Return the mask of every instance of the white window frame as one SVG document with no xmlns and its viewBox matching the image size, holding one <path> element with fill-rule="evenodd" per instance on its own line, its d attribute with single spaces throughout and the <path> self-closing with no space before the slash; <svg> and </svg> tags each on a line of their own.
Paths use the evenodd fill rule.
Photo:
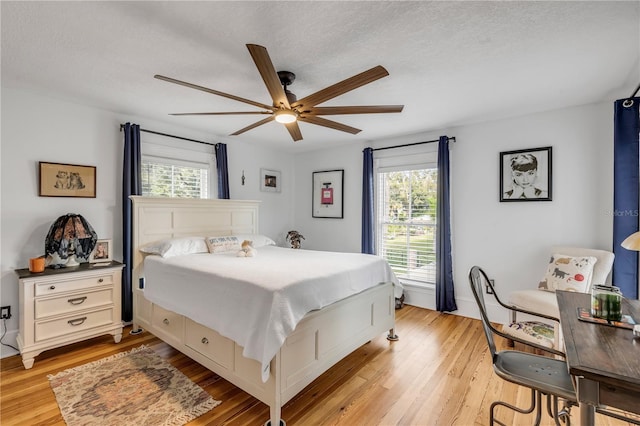
<svg viewBox="0 0 640 426">
<path fill-rule="evenodd" d="M 404 150 L 403 154 L 386 153 L 376 154 L 374 161 L 374 183 L 375 227 L 375 245 L 377 253 L 381 253 L 382 222 L 380 219 L 379 205 L 380 206 L 378 182 L 380 173 L 426 169 L 437 169 L 437 143 L 435 147 L 427 145 Z M 401 283 L 417 287 L 434 288 L 436 283 L 409 279 L 398 277 Z"/>
<path fill-rule="evenodd" d="M 214 147 L 209 145 L 199 144 L 187 142 L 181 142 L 179 147 L 177 143 L 171 141 L 147 140 L 141 142 L 142 162 L 146 161 L 171 165 L 192 167 L 197 168 L 202 168 L 207 170 L 207 191 L 206 198 L 211 198 L 217 195 L 217 179 Z"/>
</svg>

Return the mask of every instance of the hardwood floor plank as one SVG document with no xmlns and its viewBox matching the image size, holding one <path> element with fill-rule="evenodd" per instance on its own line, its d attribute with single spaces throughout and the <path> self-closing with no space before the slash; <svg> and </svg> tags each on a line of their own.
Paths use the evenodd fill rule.
<svg viewBox="0 0 640 426">
<path fill-rule="evenodd" d="M 288 426 L 302 425 L 371 426 L 411 425 L 420 426 L 442 425 L 479 426 L 489 424 L 489 407 L 493 401 L 500 399 L 522 407 L 529 403 L 529 391 L 499 378 L 494 372 L 481 323 L 477 320 L 407 306 L 396 312 L 396 331 L 400 337 L 399 341 L 389 342 L 383 334 L 359 348 L 304 389 L 283 407 L 282 414 Z M 132 337 L 127 326 L 120 344 L 115 344 L 110 336 L 101 337 L 44 352 L 38 356 L 32 369 L 24 370 L 19 355 L 0 360 L 0 422 L 3 426 L 44 425 L 64 426 L 63 420 L 46 376 L 146 344 L 222 403 L 187 426 L 214 425 L 250 426 L 263 425 L 270 413 L 267 406 L 187 357 L 147 332 Z M 500 407 L 497 411 L 498 418 L 507 424 L 520 425 L 532 424 L 533 417 L 517 414 Z M 604 426 L 621 426 L 627 423 L 597 414 L 596 424 Z M 579 424 L 579 410 L 575 406 L 572 410 L 572 423 Z M 542 426 L 552 426 L 554 422 L 543 413 Z M 504 340 L 497 338 L 498 350 L 508 349 Z"/>
</svg>

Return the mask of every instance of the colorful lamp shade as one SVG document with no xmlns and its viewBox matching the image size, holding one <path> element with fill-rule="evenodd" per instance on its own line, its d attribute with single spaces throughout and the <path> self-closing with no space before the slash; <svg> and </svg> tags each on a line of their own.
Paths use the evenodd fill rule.
<svg viewBox="0 0 640 426">
<path fill-rule="evenodd" d="M 81 215 L 70 213 L 60 217 L 53 223 L 47 235 L 45 242 L 45 252 L 48 258 L 48 262 L 49 266 L 58 267 L 64 267 L 77 266 L 81 262 L 86 262 L 95 246 L 97 241 L 97 235 L 92 227 Z"/>
</svg>

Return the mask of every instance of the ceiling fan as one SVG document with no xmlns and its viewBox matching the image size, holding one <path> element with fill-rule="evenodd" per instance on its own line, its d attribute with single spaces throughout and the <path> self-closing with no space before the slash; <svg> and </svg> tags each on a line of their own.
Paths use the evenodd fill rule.
<svg viewBox="0 0 640 426">
<path fill-rule="evenodd" d="M 273 104 L 269 105 L 160 75 L 153 76 L 161 80 L 224 97 L 255 106 L 263 110 L 260 111 L 218 112 L 175 113 L 169 115 L 252 115 L 257 114 L 269 116 L 235 132 L 231 135 L 238 135 L 274 120 L 285 125 L 294 141 L 303 140 L 302 135 L 297 121 L 323 126 L 353 134 L 358 134 L 362 130 L 324 118 L 320 116 L 333 115 L 383 113 L 398 113 L 402 111 L 403 105 L 344 106 L 324 107 L 316 106 L 329 100 L 362 86 L 389 75 L 386 69 L 379 65 L 298 100 L 287 88 L 295 79 L 295 74 L 288 71 L 276 71 L 265 47 L 253 44 L 246 45 L 254 61 L 272 99 Z"/>
</svg>

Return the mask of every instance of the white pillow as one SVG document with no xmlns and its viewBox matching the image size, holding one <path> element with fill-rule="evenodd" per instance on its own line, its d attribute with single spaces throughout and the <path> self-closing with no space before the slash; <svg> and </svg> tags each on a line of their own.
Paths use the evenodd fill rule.
<svg viewBox="0 0 640 426">
<path fill-rule="evenodd" d="M 160 240 L 146 245 L 139 249 L 141 250 L 139 251 L 150 254 L 156 254 L 166 258 L 180 255 L 196 253 L 205 253 L 209 251 L 204 237 L 179 237 L 181 238 L 176 238 Z"/>
<path fill-rule="evenodd" d="M 539 284 L 538 288 L 542 290 L 549 291 L 563 290 L 581 292 L 585 293 L 590 286 L 594 265 L 597 261 L 597 257 L 583 256 L 576 257 L 560 254 L 553 254 L 545 275 Z"/>
<path fill-rule="evenodd" d="M 275 246 L 276 245 L 275 241 L 264 235 L 258 234 L 236 234 L 233 236 L 236 236 L 240 242 L 245 241 L 243 240 L 248 240 L 253 242 L 253 246 L 254 248 L 271 245 Z"/>
<path fill-rule="evenodd" d="M 237 251 L 241 249 L 241 241 L 235 236 L 219 236 L 217 237 L 208 237 L 205 239 L 208 249 L 209 253 L 217 253 L 233 251 Z"/>
</svg>

